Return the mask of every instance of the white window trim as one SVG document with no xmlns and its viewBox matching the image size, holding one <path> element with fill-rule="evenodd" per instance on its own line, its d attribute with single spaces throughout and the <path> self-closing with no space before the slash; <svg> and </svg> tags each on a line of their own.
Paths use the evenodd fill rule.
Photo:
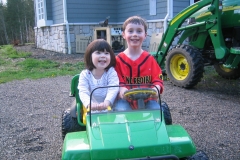
<svg viewBox="0 0 240 160">
<path fill-rule="evenodd" d="M 155 5 L 157 4 L 156 1 L 157 0 L 149 0 L 149 15 L 151 16 L 152 15 L 156 15 L 157 6 Z"/>
<path fill-rule="evenodd" d="M 37 19 L 37 27 L 40 27 L 49 26 L 53 24 L 53 21 L 51 20 L 47 20 L 46 4 L 46 0 L 43 0 L 43 19 L 39 19 L 38 0 L 36 0 L 36 9 L 37 17 L 36 15 Z"/>
<path fill-rule="evenodd" d="M 194 4 L 194 0 L 190 0 L 190 5 Z"/>
</svg>

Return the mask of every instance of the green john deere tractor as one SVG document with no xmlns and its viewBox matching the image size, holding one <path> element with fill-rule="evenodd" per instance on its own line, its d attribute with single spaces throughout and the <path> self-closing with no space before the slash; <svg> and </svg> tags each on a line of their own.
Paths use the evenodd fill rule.
<svg viewBox="0 0 240 160">
<path fill-rule="evenodd" d="M 155 57 L 159 64 L 170 80 L 170 82 L 177 86 L 185 88 L 192 88 L 200 82 L 204 71 L 204 66 L 209 65 L 213 65 L 217 73 L 224 78 L 229 79 L 238 79 L 240 76 L 240 0 L 202 0 L 186 8 L 177 15 L 169 22 L 168 27 L 161 41 L 157 52 L 151 52 Z M 171 48 L 173 40 L 176 36 L 180 37 L 178 40 L 177 45 Z M 185 41 L 189 41 L 186 46 Z M 187 19 L 187 24 L 183 25 L 186 21 Z"/>
</svg>

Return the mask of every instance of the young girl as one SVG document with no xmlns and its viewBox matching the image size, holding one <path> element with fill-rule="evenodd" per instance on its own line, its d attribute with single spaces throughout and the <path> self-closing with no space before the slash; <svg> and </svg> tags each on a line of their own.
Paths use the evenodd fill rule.
<svg viewBox="0 0 240 160">
<path fill-rule="evenodd" d="M 86 69 L 80 73 L 78 86 L 80 99 L 85 107 L 89 109 L 90 103 L 90 95 L 93 90 L 98 87 L 110 86 L 115 85 L 119 85 L 119 80 L 116 72 L 114 68 L 116 62 L 115 55 L 111 47 L 105 40 L 101 39 L 97 39 L 90 43 L 86 49 L 85 53 L 84 58 Z M 105 88 L 97 89 L 93 92 L 91 106 L 91 111 L 98 111 L 105 110 L 108 106 L 112 106 L 116 97 L 118 93 L 119 89 L 118 87 L 113 87 L 109 88 Z"/>
</svg>

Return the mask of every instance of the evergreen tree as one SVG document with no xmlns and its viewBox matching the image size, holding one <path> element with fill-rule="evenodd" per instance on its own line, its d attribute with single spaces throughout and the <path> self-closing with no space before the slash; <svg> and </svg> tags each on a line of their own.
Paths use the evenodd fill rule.
<svg viewBox="0 0 240 160">
<path fill-rule="evenodd" d="M 5 29 L 3 24 L 0 27 L 0 37 L 5 37 L 5 41 L 4 38 L 0 39 L 0 45 L 3 44 L 10 44 L 8 43 L 16 44 L 20 43 L 22 44 L 32 42 L 34 42 L 34 4 L 33 0 L 7 0 L 6 6 L 1 3 L 0 4 L 0 22 L 5 24 Z"/>
</svg>

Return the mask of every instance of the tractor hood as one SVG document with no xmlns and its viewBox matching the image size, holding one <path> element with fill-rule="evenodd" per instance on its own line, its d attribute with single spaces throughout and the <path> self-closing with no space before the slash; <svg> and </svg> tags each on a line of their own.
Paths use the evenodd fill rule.
<svg viewBox="0 0 240 160">
<path fill-rule="evenodd" d="M 88 126 L 89 136 L 89 141 L 91 148 L 93 159 L 97 158 L 99 156 L 108 159 L 119 157 L 121 159 L 123 152 L 126 157 L 126 154 L 130 155 L 133 157 L 146 156 L 146 153 L 150 155 L 169 154 L 171 149 L 166 129 L 165 124 L 161 122 L 160 111 L 150 112 L 136 112 L 132 111 L 127 113 L 121 114 L 122 113 L 113 114 L 113 113 L 105 115 L 101 114 L 97 115 L 92 115 L 92 124 Z"/>
</svg>

